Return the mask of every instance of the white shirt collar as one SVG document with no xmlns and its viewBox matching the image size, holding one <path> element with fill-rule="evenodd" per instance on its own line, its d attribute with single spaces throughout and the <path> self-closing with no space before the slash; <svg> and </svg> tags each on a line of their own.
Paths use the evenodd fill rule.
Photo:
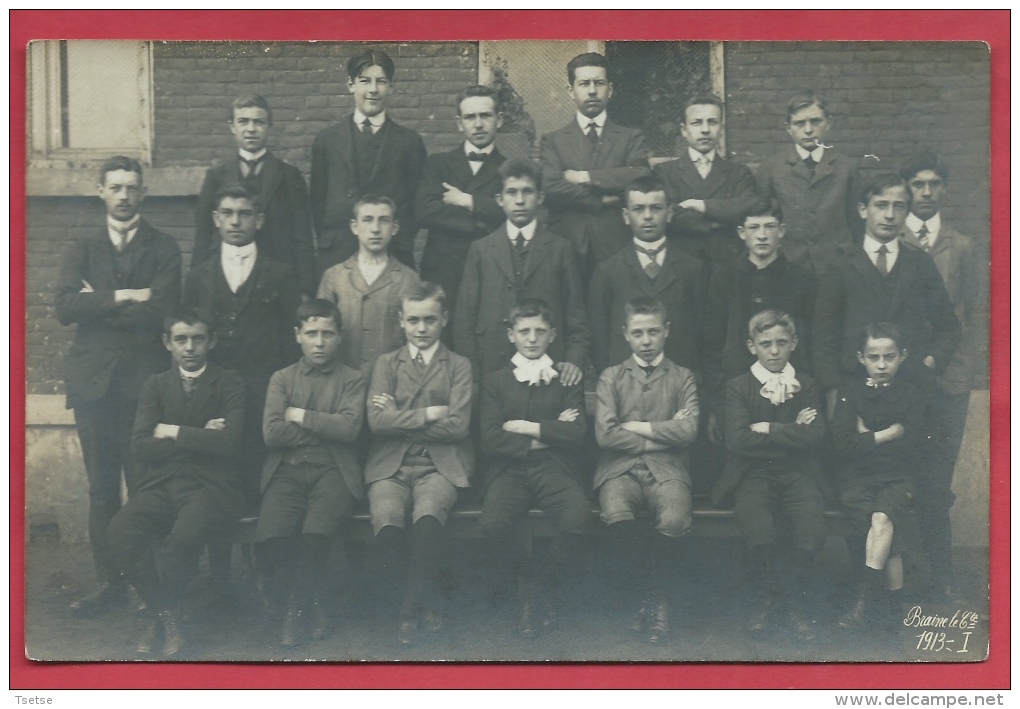
<svg viewBox="0 0 1020 709">
<path fill-rule="evenodd" d="M 912 212 L 907 217 L 905 223 L 906 228 L 916 235 L 922 225 L 927 227 L 929 244 L 933 243 L 941 228 L 941 217 L 940 213 L 936 213 L 933 217 L 926 221 L 923 221 Z"/>
<path fill-rule="evenodd" d="M 205 371 L 207 367 L 206 363 L 202 368 L 194 372 L 187 371 L 182 368 L 178 367 L 180 377 L 187 379 L 195 379 L 201 376 Z"/>
<path fill-rule="evenodd" d="M 666 237 L 664 236 L 654 242 L 644 242 L 638 239 L 633 239 L 633 244 L 638 247 L 648 250 L 654 250 L 664 245 L 666 241 Z"/>
<path fill-rule="evenodd" d="M 360 128 L 367 117 L 373 128 L 373 132 L 377 131 L 381 128 L 385 121 L 385 110 L 375 116 L 369 117 L 365 116 L 360 110 L 356 109 L 354 113 L 354 123 Z"/>
<path fill-rule="evenodd" d="M 578 111 L 576 117 L 577 122 L 583 132 L 586 133 L 591 122 L 596 122 L 597 130 L 600 134 L 604 127 L 607 119 L 607 112 L 603 111 L 597 116 L 593 118 L 589 118 Z"/>
<path fill-rule="evenodd" d="M 127 229 L 125 244 L 130 243 L 136 234 L 140 224 L 140 215 L 136 214 L 132 219 L 126 222 L 119 221 L 108 215 L 107 219 L 108 235 L 114 245 L 117 246 L 120 239 L 120 235 L 117 230 Z"/>
<path fill-rule="evenodd" d="M 771 372 L 757 360 L 750 368 L 752 375 L 763 385 L 760 391 L 761 395 L 777 406 L 787 401 L 802 389 L 800 383 L 796 378 L 796 369 L 788 362 L 780 372 Z"/>
<path fill-rule="evenodd" d="M 539 385 L 548 383 L 558 376 L 558 372 L 554 368 L 554 363 L 547 353 L 536 359 L 530 359 L 518 352 L 510 359 L 514 367 L 513 373 L 517 381 L 531 385 Z"/>
<path fill-rule="evenodd" d="M 875 254 L 881 246 L 885 246 L 888 254 L 898 254 L 898 239 L 894 239 L 888 242 L 882 242 L 878 240 L 866 233 L 863 242 L 863 249 L 870 255 Z"/>
<path fill-rule="evenodd" d="M 523 233 L 526 244 L 530 242 L 534 236 L 537 226 L 537 219 L 522 227 L 517 227 L 509 221 L 506 222 L 506 227 L 508 235 L 511 241 L 515 241 L 518 233 Z"/>
<path fill-rule="evenodd" d="M 702 153 L 689 146 L 688 147 L 688 153 L 692 162 L 696 163 L 703 157 L 708 159 L 709 163 L 715 162 L 716 154 L 715 148 L 708 153 Z"/>
<path fill-rule="evenodd" d="M 808 151 L 798 144 L 794 144 L 797 152 L 801 159 L 802 160 L 806 159 L 809 155 L 814 159 L 816 163 L 820 163 L 824 154 L 825 147 L 820 146 L 812 151 Z"/>
<path fill-rule="evenodd" d="M 437 339 L 429 348 L 420 350 L 417 346 L 408 343 L 409 354 L 412 360 L 414 360 L 420 352 L 425 364 L 428 365 L 436 352 L 440 344 L 440 340 Z"/>
<path fill-rule="evenodd" d="M 239 153 L 240 157 L 250 161 L 258 160 L 267 154 L 268 151 L 267 148 L 263 148 L 254 154 L 243 149 L 239 149 Z"/>
<path fill-rule="evenodd" d="M 472 153 L 478 153 L 486 155 L 490 155 L 496 147 L 494 142 L 483 148 L 477 148 L 468 141 L 464 141 L 464 151 L 465 155 Z"/>
<path fill-rule="evenodd" d="M 235 260 L 241 257 L 249 257 L 257 255 L 257 244 L 253 241 L 252 243 L 242 246 L 236 246 L 223 242 L 221 245 L 221 253 L 223 260 Z"/>
<path fill-rule="evenodd" d="M 635 354 L 632 355 L 633 358 L 638 365 L 642 367 L 652 366 L 656 367 L 660 365 L 664 358 L 664 352 L 660 352 L 660 353 L 651 363 L 647 362 L 639 357 Z"/>
</svg>

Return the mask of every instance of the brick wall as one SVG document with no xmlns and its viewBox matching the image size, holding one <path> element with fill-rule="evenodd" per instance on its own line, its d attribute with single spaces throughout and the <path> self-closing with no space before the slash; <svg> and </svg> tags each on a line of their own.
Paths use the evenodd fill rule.
<svg viewBox="0 0 1020 709">
<path fill-rule="evenodd" d="M 950 191 L 945 213 L 960 232 L 982 240 L 989 238 L 989 55 L 984 43 L 881 42 L 734 42 L 725 44 L 727 148 L 738 159 L 753 165 L 790 142 L 784 126 L 787 100 L 803 89 L 813 89 L 825 97 L 835 118 L 827 141 L 851 156 L 876 155 L 881 161 L 866 160 L 865 169 L 897 168 L 902 157 L 923 146 L 938 151 L 950 165 Z"/>
</svg>

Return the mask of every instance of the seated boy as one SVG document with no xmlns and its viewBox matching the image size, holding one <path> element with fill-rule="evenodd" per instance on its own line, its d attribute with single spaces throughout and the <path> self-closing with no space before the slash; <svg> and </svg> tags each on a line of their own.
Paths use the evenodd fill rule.
<svg viewBox="0 0 1020 709">
<path fill-rule="evenodd" d="M 773 309 L 756 313 L 749 321 L 747 346 L 757 361 L 743 374 L 728 381 L 725 394 L 725 442 L 728 453 L 725 470 L 713 489 L 713 503 L 718 504 L 732 491 L 736 491 L 736 515 L 748 553 L 754 605 L 748 632 L 762 632 L 772 622 L 776 597 L 784 599 L 792 627 L 800 640 L 813 639 L 812 619 L 806 615 L 811 561 L 825 541 L 824 502 L 816 480 L 820 474 L 817 453 L 823 442 L 825 432 L 818 391 L 811 379 L 796 371 L 789 359 L 799 344 L 793 319 L 787 314 Z M 776 565 L 776 516 L 783 515 L 792 523 L 793 542 L 792 569 L 779 580 Z"/>
<path fill-rule="evenodd" d="M 390 198 L 380 195 L 365 195 L 354 204 L 350 228 L 358 239 L 358 251 L 345 261 L 326 269 L 318 289 L 318 296 L 336 304 L 346 328 L 339 350 L 339 360 L 349 367 L 360 370 L 367 382 L 371 376 L 372 368 L 378 356 L 400 347 L 404 341 L 403 332 L 399 322 L 400 296 L 405 290 L 421 283 L 418 273 L 389 254 L 389 247 L 400 226 L 396 216 L 396 206 Z"/>
<path fill-rule="evenodd" d="M 132 452 L 141 469 L 137 490 L 109 524 L 107 535 L 116 565 L 151 610 L 149 626 L 136 647 L 139 654 L 152 654 L 162 638 L 162 653 L 171 658 L 180 657 L 187 644 L 183 624 L 183 602 L 188 583 L 195 574 L 202 546 L 224 535 L 242 510 L 242 497 L 236 462 L 244 413 L 244 385 L 239 375 L 207 361 L 214 342 L 213 328 L 206 314 L 184 309 L 165 318 L 163 341 L 174 362 L 170 370 L 151 376 L 142 387 L 134 426 Z"/>
<path fill-rule="evenodd" d="M 581 482 L 577 461 L 585 439 L 586 421 L 581 383 L 562 386 L 547 350 L 557 335 L 550 306 L 539 299 L 526 299 L 509 310 L 507 336 L 517 351 L 507 366 L 486 376 L 481 389 L 480 410 L 482 447 L 489 460 L 480 526 L 495 559 L 517 578 L 520 598 L 518 633 L 527 638 L 535 638 L 540 628 L 553 626 L 556 617 L 555 594 L 558 571 L 572 563 L 577 556 L 581 538 L 589 526 L 591 513 Z M 546 553 L 529 564 L 526 553 L 513 527 L 535 505 L 554 518 L 559 532 Z M 537 605 L 541 593 L 541 613 Z"/>
<path fill-rule="evenodd" d="M 687 447 L 696 439 L 699 412 L 695 378 L 691 371 L 672 362 L 662 353 L 670 330 L 663 304 L 648 298 L 635 298 L 625 306 L 624 334 L 633 354 L 620 364 L 605 369 L 597 385 L 596 438 L 603 450 L 596 469 L 594 484 L 599 493 L 602 518 L 618 541 L 617 550 L 623 576 L 634 580 L 644 593 L 633 628 L 638 631 L 647 630 L 649 643 L 662 642 L 670 631 L 668 590 L 671 585 L 670 571 L 678 566 L 678 539 L 690 531 L 692 499 Z M 636 518 L 643 508 L 651 514 L 655 533 L 650 544 Z"/>
<path fill-rule="evenodd" d="M 368 422 L 374 436 L 364 472 L 374 532 L 389 558 L 395 557 L 404 540 L 408 515 L 413 523 L 410 535 L 411 551 L 397 639 L 404 646 L 417 642 L 422 618 L 429 631 L 441 630 L 441 617 L 437 611 L 438 597 L 437 576 L 447 515 L 457 499 L 458 488 L 467 488 L 473 467 L 473 449 L 469 437 L 472 391 L 472 372 L 469 360 L 450 351 L 439 339 L 447 320 L 445 293 L 438 285 L 425 281 L 402 294 L 399 317 L 408 344 L 378 358 L 374 367 L 367 408 Z"/>
<path fill-rule="evenodd" d="M 300 361 L 273 374 L 268 388 L 262 429 L 269 452 L 262 475 L 262 498 L 258 530 L 270 568 L 270 598 L 274 608 L 287 599 L 280 638 L 285 647 L 302 642 L 302 617 L 310 611 L 314 638 L 321 639 L 328 631 L 321 595 L 321 574 L 327 558 L 330 538 L 363 496 L 361 470 L 352 444 L 363 426 L 365 385 L 359 372 L 342 364 L 338 354 L 342 336 L 342 320 L 332 303 L 319 299 L 303 302 L 296 310 L 294 333 L 303 355 Z"/>
<path fill-rule="evenodd" d="M 852 603 L 839 621 L 839 626 L 847 628 L 861 627 L 878 612 L 896 610 L 904 580 L 902 553 L 919 551 L 920 540 L 913 508 L 919 463 L 922 459 L 928 403 L 924 388 L 896 374 L 909 353 L 902 347 L 900 330 L 890 322 L 865 326 L 857 357 L 868 375 L 848 382 L 837 401 L 832 423 L 834 446 L 847 457 L 847 465 L 841 485 L 841 502 L 857 528 L 866 532 L 865 565 Z"/>
</svg>

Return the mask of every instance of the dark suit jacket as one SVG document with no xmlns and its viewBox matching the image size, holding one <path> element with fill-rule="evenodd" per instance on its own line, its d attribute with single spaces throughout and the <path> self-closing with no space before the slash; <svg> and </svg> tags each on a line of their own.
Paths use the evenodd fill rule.
<svg viewBox="0 0 1020 709">
<path fill-rule="evenodd" d="M 153 487 L 176 475 L 186 474 L 197 480 L 212 493 L 224 514 L 231 517 L 239 516 L 243 502 L 236 461 L 244 416 L 244 385 L 239 375 L 210 363 L 197 381 L 189 403 L 176 367 L 150 377 L 143 386 L 133 429 L 132 451 L 141 473 L 140 492 Z M 181 426 L 176 440 L 154 438 L 153 431 L 158 422 Z M 224 429 L 218 430 L 205 428 L 207 421 L 224 418 Z"/>
<path fill-rule="evenodd" d="M 467 487 L 474 467 L 473 447 L 469 434 L 472 399 L 472 381 L 471 364 L 466 358 L 452 352 L 441 343 L 426 368 L 421 372 L 411 359 L 407 345 L 379 357 L 374 368 L 367 401 L 367 417 L 374 436 L 365 470 L 365 484 L 391 477 L 399 470 L 405 453 L 412 446 L 423 446 L 427 448 L 437 471 L 457 487 Z M 383 392 L 394 396 L 396 408 L 381 411 L 372 405 L 372 399 Z M 426 423 L 426 407 L 449 406 L 449 415 L 444 419 Z"/>
<path fill-rule="evenodd" d="M 749 371 L 728 381 L 726 385 L 724 437 L 727 453 L 724 471 L 714 486 L 711 495 L 713 504 L 718 505 L 737 487 L 745 474 L 763 459 L 783 459 L 787 470 L 818 477 L 820 470 L 817 455 L 825 439 L 825 419 L 819 391 L 811 378 L 798 372 L 797 378 L 803 388 L 787 401 L 777 406 L 761 395 L 761 383 Z M 796 424 L 799 411 L 811 407 L 819 413 L 811 424 Z M 758 433 L 750 430 L 750 425 L 757 422 L 769 422 L 769 434 Z"/>
<path fill-rule="evenodd" d="M 962 339 L 952 359 L 937 379 L 940 388 L 948 393 L 955 394 L 987 387 L 989 328 L 989 284 L 990 266 L 988 258 L 975 242 L 946 225 L 944 220 L 930 254 L 942 278 L 962 328 Z M 899 237 L 901 241 L 920 248 L 920 244 L 912 232 L 904 228 Z"/>
<path fill-rule="evenodd" d="M 622 204 L 619 200 L 622 189 L 636 177 L 649 174 L 647 159 L 649 154 L 641 131 L 620 126 L 607 119 L 593 159 L 588 139 L 574 119 L 565 127 L 544 136 L 541 141 L 541 156 L 545 202 L 550 211 L 548 222 L 551 230 L 574 243 L 581 258 L 591 262 L 580 264 L 589 270 L 624 246 L 630 237 L 630 231 L 622 220 Z M 562 177 L 565 170 L 589 171 L 591 182 L 585 185 L 571 184 Z M 604 205 L 602 196 L 616 197 L 614 204 Z"/>
<path fill-rule="evenodd" d="M 518 291 L 510 252 L 511 244 L 505 225 L 471 245 L 454 315 L 454 340 L 456 350 L 471 360 L 477 382 L 485 375 L 506 365 L 515 350 L 507 337 L 505 320 L 512 306 L 526 298 L 541 298 L 551 307 L 557 336 L 548 351 L 556 363 L 565 360 L 583 368 L 588 354 L 590 336 L 580 283 L 580 273 L 573 247 L 563 238 L 539 226 L 531 242 L 527 268 L 523 276 L 524 287 Z"/>
<path fill-rule="evenodd" d="M 421 226 L 428 229 L 428 237 L 421 265 L 422 280 L 435 282 L 444 287 L 450 306 L 455 304 L 470 244 L 492 232 L 506 219 L 505 214 L 494 198 L 502 186 L 497 170 L 506 158 L 496 150 L 483 162 L 477 174 L 473 174 L 462 145 L 453 151 L 428 156 L 418 188 L 415 212 Z M 445 191 L 442 183 L 448 183 L 473 196 L 473 211 L 443 203 L 442 198 Z"/>
<path fill-rule="evenodd" d="M 960 325 L 938 270 L 930 256 L 906 244 L 901 244 L 896 262 L 887 276 L 883 277 L 860 245 L 836 247 L 833 266 L 821 281 L 815 311 L 813 358 L 815 379 L 823 390 L 839 386 L 841 377 L 864 376 L 856 356 L 859 346 L 859 334 L 866 325 L 886 321 L 897 325 L 903 338 L 902 346 L 907 348 L 908 356 L 897 375 L 918 381 L 929 377 L 922 361 L 931 354 L 936 360 L 935 374 L 943 373 L 960 341 Z"/>
<path fill-rule="evenodd" d="M 217 344 L 210 352 L 210 360 L 224 367 L 238 371 L 250 388 L 265 392 L 272 373 L 296 361 L 301 356 L 293 333 L 295 312 L 300 299 L 293 271 L 290 267 L 264 256 L 260 251 L 246 285 L 245 296 L 236 315 L 217 306 L 216 282 L 223 277 L 219 257 L 211 259 L 191 269 L 186 280 L 184 306 L 205 309 L 214 319 Z"/>
<path fill-rule="evenodd" d="M 268 153 L 263 160 L 258 182 L 266 218 L 255 239 L 261 253 L 293 267 L 298 277 L 300 290 L 310 296 L 314 294 L 318 281 L 315 266 L 315 250 L 312 234 L 308 194 L 304 179 L 297 168 Z M 239 156 L 235 153 L 231 158 L 210 168 L 207 172 L 199 194 L 196 210 L 196 229 L 192 264 L 198 264 L 219 254 L 220 239 L 211 216 L 216 207 L 215 197 L 218 190 L 228 184 L 241 182 Z"/>
<path fill-rule="evenodd" d="M 704 263 L 670 244 L 666 249 L 663 267 L 653 283 L 646 275 L 633 248 L 624 248 L 597 268 L 589 288 L 588 310 L 593 336 L 592 359 L 598 372 L 631 356 L 631 350 L 622 333 L 625 303 L 637 297 L 649 297 L 657 299 L 665 306 L 670 324 L 670 333 L 665 345 L 666 357 L 681 366 L 697 372 L 700 368 L 699 351 L 706 285 Z"/>
<path fill-rule="evenodd" d="M 685 148 L 679 159 L 658 164 L 652 172 L 666 184 L 668 200 L 675 210 L 666 232 L 679 247 L 691 254 L 718 263 L 726 262 L 742 252 L 744 247 L 736 232 L 736 227 L 741 223 L 746 210 L 759 201 L 754 178 L 749 169 L 743 164 L 723 159 L 717 154 L 707 178 L 702 178 Z M 705 214 L 691 209 L 681 209 L 678 204 L 688 199 L 705 200 Z"/>
<path fill-rule="evenodd" d="M 163 316 L 178 305 L 181 293 L 181 253 L 174 239 L 142 220 L 127 252 L 132 262 L 125 285 L 116 284 L 114 269 L 114 250 L 105 225 L 76 240 L 65 253 L 58 282 L 55 304 L 57 318 L 62 325 L 77 324 L 77 331 L 65 366 L 65 384 L 68 408 L 101 399 L 114 381 L 124 396 L 136 399 L 146 378 L 168 367 L 169 356 L 161 341 Z M 152 288 L 151 299 L 144 303 L 114 303 L 114 291 L 121 288 L 132 289 Z M 92 292 L 82 292 L 85 281 L 92 287 Z"/>
<path fill-rule="evenodd" d="M 320 271 L 345 260 L 358 249 L 357 240 L 349 228 L 353 205 L 364 194 L 375 193 L 390 197 L 397 204 L 400 228 L 391 246 L 392 252 L 405 263 L 413 266 L 412 248 L 417 228 L 414 210 L 415 195 L 421 171 L 426 159 L 426 149 L 419 134 L 394 122 L 388 117 L 379 132 L 381 143 L 377 159 L 370 174 L 357 174 L 353 141 L 355 128 L 352 115 L 341 122 L 323 130 L 315 138 L 311 153 L 310 195 L 312 215 L 316 232 Z"/>
<path fill-rule="evenodd" d="M 579 452 L 585 441 L 587 422 L 583 387 L 579 384 L 569 387 L 563 386 L 557 378 L 547 384 L 530 386 L 515 379 L 511 365 L 485 376 L 480 393 L 480 418 L 482 451 L 489 459 L 484 486 L 487 487 L 513 460 L 525 460 L 531 450 L 532 437 L 502 430 L 502 425 L 509 420 L 525 420 L 539 423 L 541 428 L 539 440 L 549 446 L 541 452 L 552 457 L 566 473 L 580 480 L 578 465 Z M 580 414 L 574 422 L 558 421 L 559 414 L 568 409 L 576 409 Z"/>
<path fill-rule="evenodd" d="M 857 160 L 838 153 L 831 149 L 826 149 L 813 177 L 791 142 L 780 154 L 769 157 L 763 162 L 757 173 L 758 190 L 763 198 L 777 200 L 782 208 L 786 229 L 782 244 L 783 253 L 791 260 L 819 270 L 824 267 L 833 247 L 839 245 L 848 245 L 859 239 L 863 231 L 857 209 L 859 181 Z"/>
</svg>

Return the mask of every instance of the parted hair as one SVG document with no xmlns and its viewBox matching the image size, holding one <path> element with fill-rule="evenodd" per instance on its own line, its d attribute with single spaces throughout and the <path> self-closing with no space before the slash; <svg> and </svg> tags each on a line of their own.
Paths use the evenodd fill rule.
<svg viewBox="0 0 1020 709">
<path fill-rule="evenodd" d="M 568 84 L 573 85 L 575 78 L 577 69 L 584 67 L 600 67 L 605 69 L 607 74 L 607 80 L 611 80 L 609 74 L 609 63 L 606 57 L 598 53 L 590 52 L 577 55 L 568 62 L 567 66 Z"/>
<path fill-rule="evenodd" d="M 647 297 L 637 297 L 627 302 L 624 307 L 624 323 L 628 324 L 631 318 L 637 315 L 658 315 L 662 320 L 665 325 L 668 321 L 665 306 L 659 301 L 653 298 Z"/>
<path fill-rule="evenodd" d="M 794 114 L 806 108 L 816 105 L 822 110 L 825 115 L 826 119 L 830 118 L 828 103 L 819 95 L 812 90 L 807 90 L 792 97 L 789 102 L 787 107 L 786 120 L 788 124 Z"/>
<path fill-rule="evenodd" d="M 381 194 L 371 193 L 363 196 L 355 202 L 351 211 L 353 219 L 357 219 L 360 208 L 366 205 L 376 205 L 381 204 L 389 206 L 395 219 L 396 219 L 397 209 L 395 202 L 389 197 Z"/>
<path fill-rule="evenodd" d="M 653 175 L 642 175 L 630 181 L 625 187 L 622 194 L 625 206 L 630 193 L 635 192 L 645 194 L 661 191 L 666 193 L 666 186 L 659 178 Z"/>
<path fill-rule="evenodd" d="M 335 304 L 328 300 L 320 298 L 306 300 L 300 304 L 295 311 L 295 326 L 299 331 L 304 323 L 312 318 L 328 318 L 332 319 L 337 328 L 338 332 L 342 332 L 342 317 Z"/>
<path fill-rule="evenodd" d="M 457 115 L 460 116 L 460 109 L 462 102 L 468 98 L 477 97 L 492 98 L 497 114 L 500 108 L 498 94 L 496 90 L 490 86 L 480 85 L 471 85 L 462 90 L 456 97 L 456 103 Z"/>
<path fill-rule="evenodd" d="M 725 109 L 723 101 L 714 94 L 708 93 L 702 93 L 694 95 L 686 101 L 683 107 L 683 115 L 685 123 L 687 110 L 692 106 L 701 105 L 712 105 L 718 107 L 720 114 L 720 118 L 724 117 Z"/>
<path fill-rule="evenodd" d="M 526 178 L 531 179 L 538 191 L 542 191 L 542 171 L 541 167 L 537 162 L 523 158 L 512 158 L 501 165 L 498 172 L 501 182 L 501 190 L 508 179 L 513 178 L 522 179 Z"/>
<path fill-rule="evenodd" d="M 781 225 L 783 222 L 783 213 L 780 205 L 778 201 L 773 199 L 759 199 L 753 203 L 743 212 L 740 224 L 742 225 L 746 219 L 751 217 L 770 216 L 774 217 Z"/>
<path fill-rule="evenodd" d="M 350 80 L 356 79 L 366 69 L 372 66 L 381 66 L 388 80 L 392 80 L 395 73 L 395 66 L 393 60 L 386 52 L 376 49 L 368 49 L 363 52 L 356 55 L 350 58 L 347 65 L 347 69 Z"/>
<path fill-rule="evenodd" d="M 406 301 L 419 302 L 431 299 L 435 299 L 440 305 L 443 312 L 447 311 L 446 301 L 447 297 L 444 289 L 438 284 L 428 281 L 423 281 L 406 289 L 400 294 L 401 304 L 401 312 L 403 309 L 403 303 Z"/>
<path fill-rule="evenodd" d="M 214 331 L 213 317 L 208 311 L 198 308 L 187 308 L 179 306 L 170 311 L 163 319 L 163 334 L 169 336 L 174 325 L 179 323 L 183 323 L 187 325 L 194 325 L 201 324 L 205 326 L 208 334 L 211 336 Z"/>
<path fill-rule="evenodd" d="M 895 343 L 897 350 L 902 352 L 903 348 L 902 343 L 902 337 L 899 329 L 895 324 L 888 322 L 880 322 L 867 325 L 861 329 L 858 343 L 859 347 L 858 351 L 863 352 L 869 340 L 886 339 L 890 339 Z"/>
<path fill-rule="evenodd" d="M 859 196 L 859 203 L 866 206 L 872 197 L 880 195 L 888 189 L 895 187 L 902 187 L 906 194 L 907 203 L 908 209 L 911 205 L 912 201 L 912 193 L 906 181 L 898 174 L 891 172 L 885 172 L 876 174 L 867 179 L 862 186 Z"/>
<path fill-rule="evenodd" d="M 238 109 L 249 108 L 259 108 L 265 110 L 267 113 L 268 124 L 272 125 L 272 111 L 267 100 L 262 95 L 255 93 L 248 93 L 235 98 L 231 104 L 229 119 L 232 122 Z"/>
<path fill-rule="evenodd" d="M 263 213 L 264 207 L 262 198 L 259 192 L 246 184 L 242 183 L 229 183 L 219 188 L 215 197 L 215 205 L 218 210 L 223 200 L 228 198 L 237 199 L 248 199 L 257 213 Z"/>
<path fill-rule="evenodd" d="M 121 155 L 117 155 L 110 158 L 101 165 L 99 172 L 99 184 L 105 185 L 106 175 L 111 172 L 120 170 L 137 173 L 141 183 L 143 175 L 143 169 L 141 163 L 137 160 L 133 158 Z"/>
<path fill-rule="evenodd" d="M 757 313 L 750 318 L 748 328 L 749 339 L 753 340 L 756 334 L 759 334 L 774 327 L 780 326 L 787 330 L 790 336 L 796 336 L 796 328 L 794 320 L 790 315 L 782 311 L 772 309 L 768 309 Z"/>
<path fill-rule="evenodd" d="M 949 169 L 935 152 L 930 150 L 925 150 L 909 157 L 904 163 L 899 175 L 908 181 L 914 177 L 920 172 L 928 170 L 933 171 L 944 181 L 948 181 L 949 177 Z"/>
<path fill-rule="evenodd" d="M 540 317 L 551 327 L 555 327 L 552 309 L 544 300 L 537 298 L 526 298 L 512 307 L 509 311 L 505 322 L 508 328 L 513 328 L 519 319 L 534 317 Z"/>
</svg>

